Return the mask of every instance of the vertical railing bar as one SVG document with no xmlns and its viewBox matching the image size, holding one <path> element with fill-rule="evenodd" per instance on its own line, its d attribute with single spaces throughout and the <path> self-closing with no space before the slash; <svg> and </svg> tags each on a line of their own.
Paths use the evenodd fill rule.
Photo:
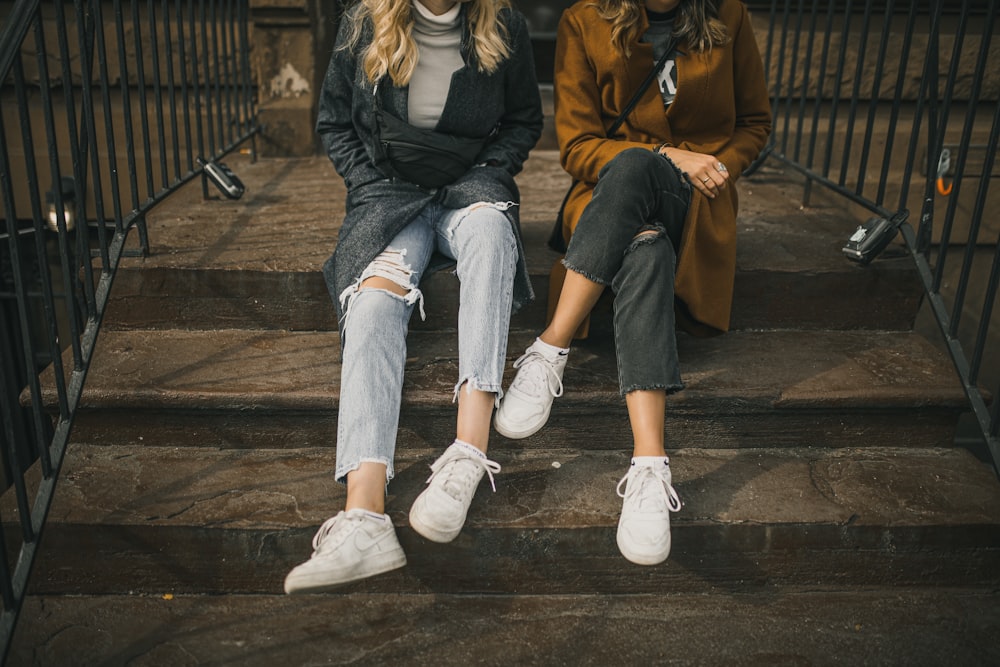
<svg viewBox="0 0 1000 667">
<path fill-rule="evenodd" d="M 140 108 L 140 119 L 142 130 L 142 139 L 145 161 L 147 199 L 152 198 L 155 193 L 154 174 L 153 166 L 154 162 L 151 145 L 151 136 L 149 118 L 148 102 L 146 93 L 145 54 L 143 43 L 140 12 L 138 0 L 130 0 L 136 57 L 136 68 L 137 86 Z"/>
<path fill-rule="evenodd" d="M 67 125 L 74 185 L 74 198 L 76 202 L 75 218 L 77 222 L 76 231 L 77 258 L 71 271 L 65 271 L 68 284 L 68 277 L 83 273 L 85 298 L 89 302 L 93 292 L 93 284 L 92 275 L 87 271 L 80 271 L 84 255 L 80 254 L 81 240 L 87 236 L 86 217 L 86 203 L 81 192 L 86 190 L 80 186 L 87 181 L 84 172 L 86 166 L 80 155 L 80 140 L 77 129 L 75 96 L 69 55 L 68 40 L 63 3 L 57 1 L 54 5 L 56 15 L 57 31 L 62 69 L 62 87 L 66 107 Z M 79 369 L 83 362 L 83 354 L 79 339 L 82 333 L 83 325 L 78 308 L 67 308 L 71 323 L 71 342 L 75 369 Z M 59 235 L 60 251 L 68 255 L 69 251 L 66 237 Z M 75 297 L 75 291 L 67 287 L 67 299 Z"/>
<path fill-rule="evenodd" d="M 230 71 L 230 64 L 237 51 L 235 47 L 235 30 L 233 10 L 233 0 L 227 0 L 225 6 L 222 34 L 223 38 L 223 48 L 225 55 L 223 59 L 223 63 L 226 85 L 226 94 L 227 126 L 229 130 L 226 136 L 226 142 L 232 142 L 239 130 L 235 122 L 233 92 L 234 94 L 234 73 L 239 70 L 233 62 L 233 72 Z"/>
<path fill-rule="evenodd" d="M 72 312 L 75 306 L 73 276 L 67 244 L 68 234 L 65 215 L 66 207 L 62 191 L 62 174 L 59 162 L 58 143 L 55 130 L 55 116 L 48 67 L 48 51 L 44 36 L 44 27 L 40 19 L 35 27 L 36 53 L 43 118 L 48 146 L 49 165 L 53 187 L 53 203 L 56 209 L 57 234 L 56 238 L 65 298 L 65 307 L 71 340 L 76 340 L 79 333 Z M 43 274 L 43 292 L 49 304 L 51 318 L 47 323 L 51 332 L 50 353 L 59 391 L 59 403 L 60 413 L 63 418 L 68 418 L 68 405 L 64 399 L 65 391 L 62 352 L 56 314 L 56 296 L 53 289 L 43 231 L 37 238 L 39 248 L 45 261 L 40 261 L 40 274 Z M 42 213 L 45 217 L 49 212 L 43 209 Z M 74 368 L 77 360 L 74 355 Z"/>
<path fill-rule="evenodd" d="M 101 7 L 101 2 L 95 2 L 92 6 L 94 11 L 96 44 L 98 58 L 105 130 L 106 135 L 105 140 L 108 153 L 109 181 L 111 189 L 115 228 L 120 234 L 123 215 L 121 205 L 121 196 L 118 178 L 117 149 L 114 133 L 114 122 L 112 116 L 112 107 L 109 82 L 110 78 L 107 63 L 107 50 L 104 36 L 103 19 Z M 98 220 L 98 227 L 103 226 L 103 220 Z M 94 185 L 100 189 L 99 182 Z"/>
<path fill-rule="evenodd" d="M 784 122 L 785 132 L 782 151 L 787 152 L 788 137 L 792 126 L 791 122 L 793 101 L 795 94 L 798 59 L 797 55 L 799 52 L 801 32 L 804 10 L 804 0 L 798 0 L 797 21 L 792 41 L 792 52 L 793 56 L 790 60 L 788 94 L 785 99 L 785 118 Z M 801 134 L 801 123 L 797 131 Z M 804 88 L 801 95 L 805 94 Z"/>
<path fill-rule="evenodd" d="M 171 139 L 174 168 L 173 181 L 182 177 L 182 169 L 180 159 L 180 147 L 179 126 L 177 116 L 177 94 L 174 74 L 173 51 L 173 41 L 171 29 L 171 14 L 169 8 L 168 0 L 162 0 L 163 16 L 165 31 L 168 89 L 169 104 L 171 123 Z"/>
<path fill-rule="evenodd" d="M 894 128 L 898 125 L 907 74 L 907 67 L 912 46 L 912 40 L 916 25 L 917 11 L 910 11 L 907 15 L 906 27 L 904 31 L 903 40 L 894 95 L 890 113 L 890 126 Z M 879 185 L 876 196 L 876 202 L 882 204 L 885 198 L 892 153 L 895 141 L 895 131 L 887 134 Z M 907 188 L 912 177 L 911 165 L 907 164 L 904 170 L 903 182 L 900 187 Z M 899 209 L 905 208 L 905 199 L 900 199 Z M 914 116 L 914 121 L 918 123 L 919 112 Z"/>
<path fill-rule="evenodd" d="M 41 264 L 46 256 L 43 240 L 43 227 L 41 207 L 38 197 L 40 189 L 33 148 L 34 144 L 27 100 L 25 94 L 26 86 L 21 55 L 15 55 L 13 71 L 24 150 L 24 161 L 28 185 L 27 194 L 31 209 L 36 254 L 40 265 L 39 276 L 43 286 L 42 305 L 47 324 L 55 321 L 50 298 L 52 289 L 47 289 L 48 271 L 41 269 Z M 32 397 L 32 408 L 36 429 L 36 450 L 42 460 L 44 475 L 52 474 L 46 443 L 40 440 L 44 432 L 43 423 L 44 414 L 41 388 L 35 371 L 38 357 L 27 327 L 27 289 L 18 298 L 24 300 L 24 309 L 21 314 L 22 331 L 26 365 Z M 47 333 L 50 353 L 57 345 L 52 344 L 51 327 Z M 18 235 L 11 235 L 11 247 L 17 247 Z M 61 378 L 60 372 L 57 376 L 57 384 Z M 62 385 L 57 385 L 58 389 L 63 389 Z"/>
<path fill-rule="evenodd" d="M 958 284 L 956 290 L 950 330 L 952 335 L 957 335 L 971 272 L 986 193 L 984 189 L 988 190 L 987 180 L 981 179 L 976 205 L 970 223 L 969 234 Z M 981 91 L 981 83 L 986 73 L 992 30 L 989 25 L 985 25 L 980 45 L 980 55 L 977 62 L 960 146 L 967 147 L 971 145 L 972 132 L 975 122 Z M 959 152 L 958 160 L 948 212 L 949 218 L 953 219 L 955 214 L 968 160 L 968 149 Z M 990 16 L 994 13 L 996 0 L 990 0 Z"/>
<path fill-rule="evenodd" d="M 149 14 L 149 23 L 153 77 L 154 97 L 156 108 L 156 119 L 161 175 L 160 183 L 162 188 L 168 187 L 170 181 L 167 161 L 168 145 L 165 126 L 163 98 L 163 84 L 161 74 L 161 66 L 159 52 L 159 45 L 158 24 L 156 18 L 156 0 L 147 0 L 147 10 Z M 167 33 L 165 41 L 169 42 L 170 37 Z"/>
<path fill-rule="evenodd" d="M 785 66 L 788 35 L 789 31 L 788 28 L 791 0 L 785 0 L 783 19 L 784 22 L 779 45 L 777 71 L 775 84 L 776 96 L 776 104 L 773 109 L 773 113 L 777 113 L 778 108 L 777 105 L 784 99 L 785 75 Z M 780 131 L 781 139 L 781 152 L 785 153 L 787 149 L 788 133 L 789 129 L 786 124 Z M 774 126 L 776 130 L 779 125 L 777 116 L 774 119 Z M 791 96 L 791 88 L 794 82 L 789 82 L 789 90 L 788 95 Z"/>
<path fill-rule="evenodd" d="M 855 56 L 857 61 L 847 117 L 847 126 L 844 139 L 844 147 L 841 162 L 840 176 L 838 183 L 842 186 L 847 186 L 847 175 L 849 167 L 851 151 L 854 141 L 854 128 L 856 124 L 857 112 L 860 96 L 861 84 L 866 61 L 868 42 L 871 26 L 872 2 L 869 0 L 865 5 L 861 32 L 859 38 L 859 43 Z"/>
<path fill-rule="evenodd" d="M 823 92 L 829 61 L 830 46 L 833 29 L 835 0 L 829 0 L 827 14 L 827 20 L 825 29 L 817 82 L 816 100 L 810 134 L 809 149 L 806 163 L 809 169 L 813 169 L 819 130 L 819 123 L 823 99 Z"/>
<path fill-rule="evenodd" d="M 875 67 L 865 133 L 862 144 L 865 148 L 872 146 L 872 138 L 876 121 L 876 113 L 881 100 L 881 90 L 884 73 L 884 66 L 893 20 L 895 4 L 895 0 L 889 0 L 886 7 L 882 32 L 878 53 L 875 62 Z M 862 195 L 866 178 L 870 150 L 861 150 L 858 172 L 858 185 L 856 191 L 857 195 Z M 890 137 L 894 134 L 895 126 L 891 120 L 886 133 Z M 890 156 L 884 156 L 884 164 L 892 160 Z M 877 203 L 881 204 L 881 199 L 877 199 Z M 905 61 L 900 61 L 902 65 Z"/>
<path fill-rule="evenodd" d="M 207 136 L 207 145 L 202 150 L 202 155 L 209 154 L 214 154 L 216 147 L 214 125 L 212 121 L 213 103 L 211 88 L 212 75 L 210 67 L 211 63 L 208 53 L 207 22 L 207 16 L 205 0 L 198 0 L 198 4 L 201 29 L 201 61 L 196 60 L 194 69 L 196 90 L 197 92 L 199 84 L 204 92 L 198 99 L 204 98 L 205 125 Z M 202 63 L 205 77 L 203 84 L 199 83 L 200 74 L 197 65 L 198 61 Z M 198 117 L 201 118 L 201 109 L 199 101 L 198 112 Z"/>
<path fill-rule="evenodd" d="M 185 166 L 188 173 L 194 170 L 194 157 L 192 151 L 192 136 L 188 67 L 188 62 L 186 52 L 186 36 L 184 24 L 183 0 L 177 0 L 177 8 L 176 22 L 178 33 L 178 46 L 179 62 L 181 70 L 181 79 L 180 83 L 183 106 L 183 120 L 185 131 L 185 141 L 187 162 Z"/>
<path fill-rule="evenodd" d="M 807 102 L 811 77 L 818 13 L 819 0 L 812 0 L 811 22 L 808 34 L 805 59 L 803 70 L 803 78 L 802 91 L 799 97 L 798 124 L 799 129 L 794 148 L 794 158 L 795 162 L 801 162 L 802 143 L 805 132 L 805 122 Z"/>
<path fill-rule="evenodd" d="M 835 79 L 834 90 L 831 96 L 831 106 L 826 150 L 821 173 L 823 177 L 829 178 L 836 132 L 836 123 L 841 95 L 844 63 L 846 59 L 848 41 L 850 33 L 852 2 L 847 0 L 845 7 L 845 19 L 838 59 L 835 68 Z"/>
<path fill-rule="evenodd" d="M 124 20 L 122 0 L 113 0 L 114 15 L 119 65 L 120 88 L 122 99 L 122 111 L 125 133 L 126 160 L 129 172 L 128 176 L 132 201 L 132 210 L 139 209 L 139 191 L 137 178 L 136 155 L 131 107 L 131 89 L 129 77 L 128 60 L 125 48 Z"/>
<path fill-rule="evenodd" d="M 215 98 L 214 108 L 218 110 L 215 115 L 217 126 L 217 137 L 220 145 L 225 143 L 222 91 L 222 72 L 219 48 L 219 16 L 217 0 L 211 0 L 211 20 L 208 25 L 212 25 L 212 51 L 215 76 L 208 81 L 214 84 Z M 213 155 L 217 147 L 213 140 L 212 145 Z"/>
<path fill-rule="evenodd" d="M 920 223 L 916 240 L 918 252 L 922 254 L 929 260 L 933 226 L 935 199 L 935 178 L 936 162 L 940 149 L 938 141 L 938 115 L 940 79 L 940 30 L 943 0 L 931 0 L 932 11 L 926 62 L 921 82 L 921 94 L 918 100 L 918 111 L 922 110 L 923 102 L 927 97 L 927 166 Z M 923 114 L 918 114 L 911 145 L 911 166 L 915 160 L 920 121 Z M 908 195 L 905 181 L 903 195 Z"/>
<path fill-rule="evenodd" d="M 193 155 L 204 156 L 206 150 L 202 117 L 201 85 L 199 67 L 199 58 L 197 45 L 194 0 L 187 0 L 187 11 L 192 47 L 190 51 L 191 55 L 191 82 L 195 107 L 194 114 L 196 127 L 197 145 Z M 208 199 L 208 179 L 203 176 L 201 180 L 203 199 Z M 211 132 L 211 123 L 209 123 L 209 132 Z"/>
<path fill-rule="evenodd" d="M 110 264 L 109 246 L 106 229 L 103 222 L 106 218 L 103 187 L 101 183 L 101 165 L 98 151 L 95 114 L 92 91 L 93 59 L 94 43 L 90 28 L 94 23 L 93 16 L 82 7 L 83 0 L 74 0 L 77 16 L 79 40 L 82 56 L 82 83 L 81 87 L 83 123 L 93 177 L 95 210 L 98 223 L 96 227 L 98 238 L 99 251 L 102 264 L 102 271 L 107 271 Z M 92 309 L 89 317 L 94 317 L 97 313 Z M 85 182 L 80 187 L 85 189 Z"/>
<path fill-rule="evenodd" d="M 777 14 L 777 0 L 771 0 L 770 14 L 770 18 L 766 40 L 766 46 L 763 53 L 763 61 L 765 76 L 767 82 L 770 105 L 772 111 L 777 108 L 779 97 L 779 93 L 772 80 L 771 71 L 771 65 L 772 53 L 774 46 L 774 38 L 776 30 L 776 23 L 774 18 Z M 776 132 L 772 131 L 768 136 L 767 143 L 761 155 L 770 152 L 776 144 Z"/>
<path fill-rule="evenodd" d="M 27 302 L 27 290 L 24 284 L 22 263 L 18 242 L 19 236 L 18 231 L 15 196 L 10 177 L 11 172 L 6 142 L 1 142 L 0 147 L 0 189 L 2 189 L 6 218 L 6 224 L 10 245 L 9 251 L 11 262 L 12 276 L 20 324 L 22 360 L 25 365 L 29 391 L 32 397 L 32 402 L 37 405 L 40 401 L 40 390 L 38 377 L 34 370 L 34 362 L 35 354 L 28 329 L 29 316 Z M 24 539 L 29 541 L 35 538 L 29 521 L 26 525 L 25 520 L 30 514 L 30 506 L 22 475 L 19 470 L 13 477 Z M 34 449 L 47 453 L 45 446 L 41 440 L 43 431 L 36 411 L 32 411 L 35 428 L 36 440 L 33 444 Z M 2 111 L 0 111 L 0 136 L 7 136 Z M 17 456 L 14 462 L 18 467 L 22 467 Z M 47 460 L 42 460 L 43 467 L 48 465 Z"/>
<path fill-rule="evenodd" d="M 239 10 L 240 29 L 239 33 L 240 39 L 240 49 L 242 69 L 242 85 L 244 92 L 244 115 L 245 123 L 244 132 L 251 132 L 254 121 L 253 106 L 253 95 L 250 64 L 249 59 L 249 13 L 247 4 L 242 2 L 238 4 Z M 255 138 L 252 138 L 251 150 L 255 159 Z"/>
<path fill-rule="evenodd" d="M 942 105 L 942 112 L 937 129 L 935 149 L 931 162 L 932 168 L 936 168 L 938 158 L 943 148 L 954 95 L 954 90 L 959 68 L 962 47 L 964 43 L 966 26 L 964 20 L 960 20 L 953 47 L 951 63 L 945 87 L 945 95 Z M 950 236 L 952 221 L 947 212 L 943 223 L 937 262 L 935 268 L 935 276 L 933 284 L 933 289 L 936 293 L 940 288 L 947 257 L 947 248 L 950 243 Z M 968 9 L 968 0 L 963 0 L 962 14 L 966 16 Z"/>
</svg>

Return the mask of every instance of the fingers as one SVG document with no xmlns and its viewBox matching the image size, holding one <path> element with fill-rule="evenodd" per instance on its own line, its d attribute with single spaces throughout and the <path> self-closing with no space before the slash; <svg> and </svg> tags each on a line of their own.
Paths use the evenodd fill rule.
<svg viewBox="0 0 1000 667">
<path fill-rule="evenodd" d="M 709 165 L 699 169 L 691 179 L 696 188 L 703 192 L 708 198 L 714 198 L 721 190 L 726 188 L 729 177 L 729 173 L 724 164 L 713 159 Z"/>
</svg>

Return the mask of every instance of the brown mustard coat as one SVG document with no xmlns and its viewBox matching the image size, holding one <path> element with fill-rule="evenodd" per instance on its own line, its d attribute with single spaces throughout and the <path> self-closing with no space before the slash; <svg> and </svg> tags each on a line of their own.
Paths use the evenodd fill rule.
<svg viewBox="0 0 1000 667">
<path fill-rule="evenodd" d="M 729 329 L 735 271 L 738 194 L 732 182 L 759 155 L 771 130 L 771 113 L 762 63 L 747 10 L 741 0 L 720 0 L 719 15 L 729 34 L 729 42 L 702 53 L 694 52 L 687 43 L 680 42 L 676 65 L 678 83 L 675 101 L 665 110 L 656 84 L 651 85 L 613 139 L 606 138 L 606 129 L 612 125 L 654 65 L 651 44 L 633 43 L 631 57 L 626 61 L 613 46 L 610 21 L 602 18 L 591 0 L 580 0 L 564 12 L 559 22 L 555 66 L 555 122 L 563 168 L 579 183 L 569 198 L 564 212 L 564 237 L 569 238 L 590 198 L 600 169 L 622 150 L 635 147 L 651 148 L 665 142 L 682 149 L 715 155 L 729 170 L 732 183 L 712 201 L 695 189 L 680 246 L 675 282 L 680 324 L 693 333 L 708 335 Z M 643 12 L 641 33 L 649 27 Z"/>
</svg>

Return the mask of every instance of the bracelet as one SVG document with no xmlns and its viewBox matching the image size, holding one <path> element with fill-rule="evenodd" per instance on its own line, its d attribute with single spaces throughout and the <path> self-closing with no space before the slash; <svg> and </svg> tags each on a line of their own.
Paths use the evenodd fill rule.
<svg viewBox="0 0 1000 667">
<path fill-rule="evenodd" d="M 672 143 L 667 142 L 663 142 L 652 149 L 656 154 L 665 156 L 661 151 L 665 148 L 670 147 L 674 147 Z"/>
</svg>

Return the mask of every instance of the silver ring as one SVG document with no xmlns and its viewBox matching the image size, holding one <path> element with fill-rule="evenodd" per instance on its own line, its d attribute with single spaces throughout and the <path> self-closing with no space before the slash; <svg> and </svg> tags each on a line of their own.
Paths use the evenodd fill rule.
<svg viewBox="0 0 1000 667">
<path fill-rule="evenodd" d="M 711 179 L 707 178 L 703 178 L 705 179 L 701 179 L 702 184 L 703 183 L 707 183 L 710 182 Z"/>
<path fill-rule="evenodd" d="M 720 173 L 724 173 L 728 171 L 727 167 L 722 163 L 718 162 L 716 166 L 716 168 Z"/>
</svg>

